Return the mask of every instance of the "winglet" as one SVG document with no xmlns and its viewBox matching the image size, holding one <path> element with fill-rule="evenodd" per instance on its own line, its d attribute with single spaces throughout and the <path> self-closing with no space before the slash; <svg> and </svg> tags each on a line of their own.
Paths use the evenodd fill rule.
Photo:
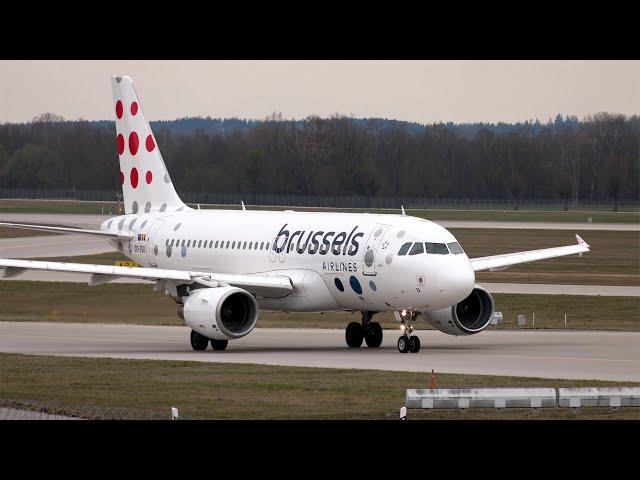
<svg viewBox="0 0 640 480">
<path fill-rule="evenodd" d="M 246 209 L 245 205 L 243 201 L 241 201 L 241 206 L 243 211 L 246 211 Z"/>
<path fill-rule="evenodd" d="M 589 248 L 591 246 L 583 240 L 578 234 L 575 234 L 577 240 L 579 245 Z"/>
<path fill-rule="evenodd" d="M 404 208 L 401 204 L 401 214 L 402 216 L 406 216 L 406 213 Z"/>
</svg>

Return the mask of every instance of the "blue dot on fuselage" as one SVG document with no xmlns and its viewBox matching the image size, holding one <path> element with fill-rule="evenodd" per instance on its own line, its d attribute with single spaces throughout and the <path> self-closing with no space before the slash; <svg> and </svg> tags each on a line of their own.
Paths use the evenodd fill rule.
<svg viewBox="0 0 640 480">
<path fill-rule="evenodd" d="M 362 288 L 358 280 L 355 276 L 351 276 L 349 280 L 351 286 L 355 293 L 359 295 L 363 294 L 362 293 Z"/>
<path fill-rule="evenodd" d="M 335 278 L 334 282 L 336 287 L 340 292 L 344 292 L 344 287 L 342 282 L 339 278 Z"/>
</svg>

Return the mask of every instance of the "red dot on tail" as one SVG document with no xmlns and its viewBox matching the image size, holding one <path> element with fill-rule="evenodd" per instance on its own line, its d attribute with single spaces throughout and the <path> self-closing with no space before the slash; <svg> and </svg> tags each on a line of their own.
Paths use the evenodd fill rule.
<svg viewBox="0 0 640 480">
<path fill-rule="evenodd" d="M 129 149 L 131 154 L 134 155 L 137 153 L 139 146 L 139 141 L 138 136 L 136 132 L 132 132 L 129 136 Z"/>
<path fill-rule="evenodd" d="M 123 114 L 123 105 L 121 101 L 119 99 L 116 103 L 116 114 L 118 119 L 121 119 Z"/>
<path fill-rule="evenodd" d="M 155 147 L 155 144 L 153 139 L 151 135 L 148 135 L 146 139 L 146 147 L 147 151 L 151 152 Z"/>
<path fill-rule="evenodd" d="M 138 110 L 138 103 L 134 101 L 135 102 L 132 102 L 130 109 L 132 115 L 134 116 L 137 114 Z"/>
<path fill-rule="evenodd" d="M 136 168 L 135 167 L 131 169 L 130 178 L 131 184 L 134 189 L 137 187 L 138 183 L 138 172 Z"/>
<path fill-rule="evenodd" d="M 152 180 L 152 173 L 151 171 L 147 171 L 146 174 L 146 182 L 147 184 L 151 184 Z"/>
<path fill-rule="evenodd" d="M 117 142 L 118 154 L 121 155 L 123 154 L 125 147 L 125 142 L 124 138 L 122 134 L 118 134 L 117 138 Z"/>
<path fill-rule="evenodd" d="M 124 185 L 125 177 L 123 172 L 121 170 L 120 175 L 121 184 Z"/>
</svg>

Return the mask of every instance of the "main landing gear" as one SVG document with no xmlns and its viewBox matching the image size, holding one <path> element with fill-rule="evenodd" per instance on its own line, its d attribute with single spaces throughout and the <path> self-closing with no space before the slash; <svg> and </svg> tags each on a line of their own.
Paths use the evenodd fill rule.
<svg viewBox="0 0 640 480">
<path fill-rule="evenodd" d="M 397 346 L 400 353 L 418 353 L 420 349 L 420 341 L 419 337 L 413 334 L 414 328 L 411 322 L 415 319 L 416 313 L 404 311 L 401 314 L 401 327 L 402 335 L 398 338 Z"/>
<path fill-rule="evenodd" d="M 192 329 L 190 336 L 191 345 L 194 350 L 198 351 L 202 351 L 207 349 L 209 342 L 211 343 L 213 350 L 225 350 L 228 344 L 228 340 L 219 340 L 211 339 L 193 330 Z"/>
<path fill-rule="evenodd" d="M 381 345 L 383 337 L 383 332 L 380 323 L 370 321 L 376 312 L 364 311 L 362 313 L 362 323 L 354 322 L 349 323 L 345 332 L 345 337 L 347 345 L 351 348 L 359 348 L 365 340 L 368 347 L 376 348 Z"/>
</svg>

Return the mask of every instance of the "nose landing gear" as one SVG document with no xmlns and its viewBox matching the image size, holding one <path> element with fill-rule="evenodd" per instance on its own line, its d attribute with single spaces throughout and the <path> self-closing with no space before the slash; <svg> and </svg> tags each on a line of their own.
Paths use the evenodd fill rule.
<svg viewBox="0 0 640 480">
<path fill-rule="evenodd" d="M 411 322 L 415 317 L 415 313 L 410 313 L 406 320 L 403 318 L 401 326 L 402 335 L 398 338 L 397 346 L 400 353 L 418 353 L 421 346 L 419 337 L 413 334 L 414 328 Z"/>
<path fill-rule="evenodd" d="M 376 348 L 381 345 L 383 337 L 383 331 L 380 324 L 371 320 L 375 312 L 363 311 L 362 314 L 362 323 L 354 322 L 349 323 L 345 332 L 345 337 L 347 345 L 351 348 L 357 348 L 361 346 L 363 341 L 371 348 Z"/>
</svg>

